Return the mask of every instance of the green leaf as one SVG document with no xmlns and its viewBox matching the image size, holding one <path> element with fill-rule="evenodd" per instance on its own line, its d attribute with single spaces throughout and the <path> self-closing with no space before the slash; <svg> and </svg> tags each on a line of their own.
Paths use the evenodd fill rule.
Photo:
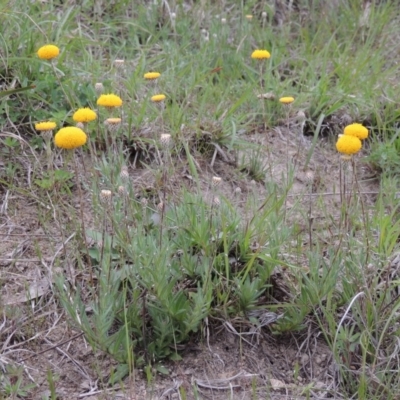
<svg viewBox="0 0 400 400">
<path fill-rule="evenodd" d="M 171 360 L 174 361 L 178 361 L 182 360 L 182 357 L 177 353 L 173 353 L 170 357 Z"/>
<path fill-rule="evenodd" d="M 156 367 L 155 367 L 157 371 L 164 375 L 169 375 L 169 371 L 165 366 L 158 364 L 157 363 Z"/>
<path fill-rule="evenodd" d="M 129 374 L 129 368 L 128 364 L 119 364 L 116 369 L 111 373 L 110 378 L 108 382 L 108 384 L 112 386 L 117 383 L 121 381 L 123 378 Z"/>
<path fill-rule="evenodd" d="M 30 85 L 32 86 L 22 87 L 22 88 L 6 90 L 0 91 L 0 99 L 9 95 L 21 92 L 32 89 L 36 87 L 35 85 Z"/>
</svg>

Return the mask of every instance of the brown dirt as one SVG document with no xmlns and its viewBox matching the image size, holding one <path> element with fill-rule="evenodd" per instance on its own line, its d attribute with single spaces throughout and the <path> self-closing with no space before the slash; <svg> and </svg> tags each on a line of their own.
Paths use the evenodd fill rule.
<svg viewBox="0 0 400 400">
<path fill-rule="evenodd" d="M 66 259 L 74 255 L 72 232 L 68 230 L 68 209 L 63 222 L 53 220 L 53 210 L 45 207 L 33 197 L 26 196 L 21 192 L 10 193 L 2 191 L 0 223 L 0 311 L 0 379 L 7 366 L 20 366 L 19 372 L 6 374 L 15 382 L 21 374 L 24 384 L 35 383 L 37 387 L 30 390 L 28 399 L 41 399 L 50 393 L 47 372 L 52 371 L 59 399 L 168 399 L 181 398 L 176 388 L 183 387 L 189 399 L 193 399 L 193 386 L 197 386 L 200 399 L 251 399 L 255 398 L 292 399 L 313 398 L 328 398 L 335 388 L 335 364 L 331 353 L 317 329 L 297 335 L 274 337 L 267 328 L 254 332 L 243 326 L 242 334 L 238 330 L 240 325 L 224 325 L 218 328 L 205 326 L 202 337 L 182 350 L 183 361 L 166 363 L 170 373 L 166 376 L 153 372 L 153 381 L 149 383 L 144 372 L 136 370 L 133 376 L 124 380 L 124 387 L 104 388 L 114 362 L 101 352 L 93 352 L 83 337 L 69 326 L 66 315 L 54 297 L 52 287 L 55 276 L 62 271 Z M 286 204 L 289 219 L 307 228 L 307 214 L 311 197 L 315 231 L 330 224 L 330 217 L 335 217 L 339 202 L 339 159 L 331 139 L 320 139 L 307 166 L 306 161 L 312 142 L 312 138 L 300 136 L 293 126 L 293 133 L 281 128 L 267 134 L 256 132 L 245 138 L 265 154 L 265 179 L 281 185 L 286 173 L 287 155 L 297 165 L 294 183 Z M 250 195 L 261 199 L 267 195 L 265 185 L 238 171 L 219 157 L 212 168 L 207 161 L 200 164 L 204 174 L 200 177 L 205 186 L 215 174 L 223 178 L 221 193 L 240 207 Z M 376 178 L 366 164 L 358 163 L 357 174 L 364 200 L 371 204 L 378 189 Z M 152 185 L 148 170 L 134 170 L 133 183 L 141 188 Z M 177 185 L 191 183 L 185 170 L 177 178 Z M 305 213 L 291 212 L 292 207 L 301 202 Z M 244 161 L 250 156 L 248 152 L 236 155 Z M 90 228 L 91 218 L 88 212 L 87 223 Z M 304 232 L 304 245 L 307 245 L 307 236 Z M 312 181 L 312 191 L 310 196 L 310 181 Z M 235 190 L 238 186 L 241 190 L 239 194 Z"/>
</svg>

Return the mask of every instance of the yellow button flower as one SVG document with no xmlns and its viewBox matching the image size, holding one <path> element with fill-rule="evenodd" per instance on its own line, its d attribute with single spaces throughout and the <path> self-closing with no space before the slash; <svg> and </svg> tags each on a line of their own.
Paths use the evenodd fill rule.
<svg viewBox="0 0 400 400">
<path fill-rule="evenodd" d="M 346 155 L 350 155 L 355 154 L 359 152 L 362 146 L 361 140 L 358 138 L 354 136 L 346 135 L 339 135 L 339 137 L 336 143 L 336 149 L 341 153 Z"/>
<path fill-rule="evenodd" d="M 347 125 L 344 129 L 344 135 L 348 135 L 356 137 L 362 140 L 366 139 L 368 136 L 368 129 L 362 125 L 358 123 L 352 123 L 354 124 Z"/>
<path fill-rule="evenodd" d="M 154 80 L 160 77 L 161 74 L 158 72 L 149 72 L 144 74 L 144 78 L 147 80 Z"/>
<path fill-rule="evenodd" d="M 103 94 L 98 98 L 97 103 L 97 105 L 111 108 L 114 107 L 120 107 L 122 104 L 122 99 L 118 96 L 114 94 Z"/>
<path fill-rule="evenodd" d="M 97 114 L 91 109 L 87 107 L 83 108 L 81 108 L 76 111 L 73 115 L 73 120 L 77 122 L 85 123 L 90 122 L 96 119 L 97 118 Z"/>
<path fill-rule="evenodd" d="M 47 45 L 40 47 L 39 50 L 38 49 L 37 54 L 40 59 L 49 60 L 50 60 L 58 56 L 60 52 L 60 50 L 57 46 L 53 45 Z"/>
<path fill-rule="evenodd" d="M 87 136 L 83 130 L 79 128 L 75 127 L 66 127 L 60 129 L 57 133 L 54 138 L 55 145 L 60 148 L 66 149 L 71 150 L 69 149 L 74 149 L 82 146 L 87 142 Z"/>
<path fill-rule="evenodd" d="M 265 59 L 269 59 L 271 55 L 270 54 L 267 50 L 256 50 L 251 54 L 251 58 L 254 59 L 260 59 L 258 60 Z"/>
<path fill-rule="evenodd" d="M 52 131 L 56 127 L 56 123 L 54 122 L 48 121 L 44 121 L 35 124 L 35 129 L 38 131 Z"/>
<path fill-rule="evenodd" d="M 294 97 L 282 97 L 279 99 L 280 103 L 285 104 L 290 104 L 294 101 Z"/>
<path fill-rule="evenodd" d="M 166 98 L 167 97 L 163 94 L 159 94 L 155 95 L 151 97 L 151 101 L 156 102 L 161 102 L 165 100 Z"/>
</svg>

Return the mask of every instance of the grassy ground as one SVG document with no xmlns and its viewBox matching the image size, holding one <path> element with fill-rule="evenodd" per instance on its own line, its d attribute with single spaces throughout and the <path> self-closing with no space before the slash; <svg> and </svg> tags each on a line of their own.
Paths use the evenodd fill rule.
<svg viewBox="0 0 400 400">
<path fill-rule="evenodd" d="M 158 398 L 174 394 L 179 398 L 324 398 L 397 399 L 400 391 L 398 334 L 400 329 L 398 180 L 400 141 L 398 133 L 399 9 L 390 2 L 336 1 L 162 1 L 30 2 L 14 1 L 0 6 L 2 46 L 0 52 L 0 142 L 1 243 L 0 248 L 0 398 L 109 398 L 111 392 L 127 398 Z M 96 110 L 97 119 L 82 125 L 89 142 L 77 150 L 61 150 L 35 128 L 35 122 L 51 120 L 60 128 L 75 125 L 73 114 L 81 106 Z M 334 147 L 337 136 L 351 122 L 360 122 L 370 130 L 361 152 L 348 161 L 342 160 Z M 101 91 L 121 96 L 122 107 L 107 108 L 96 105 Z M 41 60 L 37 55 L 38 48 L 51 42 L 62 50 L 54 60 Z M 255 48 L 269 50 L 269 59 L 255 60 L 250 57 Z M 162 75 L 152 82 L 144 78 L 145 72 L 159 71 Z M 278 99 L 293 95 L 294 102 L 285 106 Z M 155 94 L 165 94 L 162 102 L 151 101 Z"/>
</svg>

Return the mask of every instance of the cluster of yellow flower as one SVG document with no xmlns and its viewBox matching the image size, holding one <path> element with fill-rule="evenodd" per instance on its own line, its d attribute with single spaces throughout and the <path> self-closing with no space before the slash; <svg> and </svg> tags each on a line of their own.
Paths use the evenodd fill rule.
<svg viewBox="0 0 400 400">
<path fill-rule="evenodd" d="M 343 134 L 339 135 L 339 137 L 336 143 L 336 149 L 341 153 L 347 156 L 350 156 L 357 153 L 361 150 L 362 145 L 362 141 L 368 137 L 368 130 L 361 124 L 357 123 L 353 123 L 345 127 Z M 263 50 L 257 49 L 252 52 L 251 58 L 259 60 L 269 59 L 271 55 L 267 50 Z M 294 97 L 281 97 L 279 100 L 281 104 L 288 105 L 294 101 Z"/>
<path fill-rule="evenodd" d="M 257 49 L 252 52 L 251 57 L 253 59 L 260 60 L 269 59 L 271 56 L 270 52 L 266 50 L 262 49 Z M 279 100 L 280 103 L 286 105 L 290 104 L 294 101 L 294 97 L 288 96 L 284 96 L 286 97 L 281 97 Z M 259 98 L 265 98 L 262 94 Z"/>
<path fill-rule="evenodd" d="M 162 75 L 158 72 L 148 72 L 143 75 L 144 79 L 151 82 L 154 82 Z M 163 94 L 156 94 L 151 97 L 151 101 L 157 103 L 164 101 L 166 98 L 167 97 Z"/>
<path fill-rule="evenodd" d="M 54 142 L 57 147 L 70 150 L 81 146 L 85 144 L 87 140 L 87 136 L 83 129 L 85 123 L 88 123 L 97 119 L 97 113 L 88 107 L 80 108 L 73 114 L 73 120 L 79 125 L 75 127 L 70 126 L 62 128 L 57 132 L 54 138 Z M 97 105 L 111 109 L 122 106 L 122 99 L 118 96 L 114 94 L 102 94 L 97 101 Z M 47 60 L 51 60 L 57 57 L 60 53 L 60 49 L 56 46 L 52 44 L 48 44 L 39 48 L 37 54 L 40 59 Z M 35 124 L 35 129 L 43 133 L 51 133 L 56 127 L 56 123 L 49 121 L 44 121 Z M 112 118 L 113 124 L 117 120 L 121 122 L 121 118 Z"/>
<path fill-rule="evenodd" d="M 347 156 L 350 156 L 357 153 L 361 150 L 362 145 L 362 141 L 368 137 L 368 129 L 361 124 L 357 123 L 352 124 L 348 125 L 344 128 L 343 134 L 339 135 L 339 137 L 336 143 L 336 149 L 341 153 Z"/>
</svg>

